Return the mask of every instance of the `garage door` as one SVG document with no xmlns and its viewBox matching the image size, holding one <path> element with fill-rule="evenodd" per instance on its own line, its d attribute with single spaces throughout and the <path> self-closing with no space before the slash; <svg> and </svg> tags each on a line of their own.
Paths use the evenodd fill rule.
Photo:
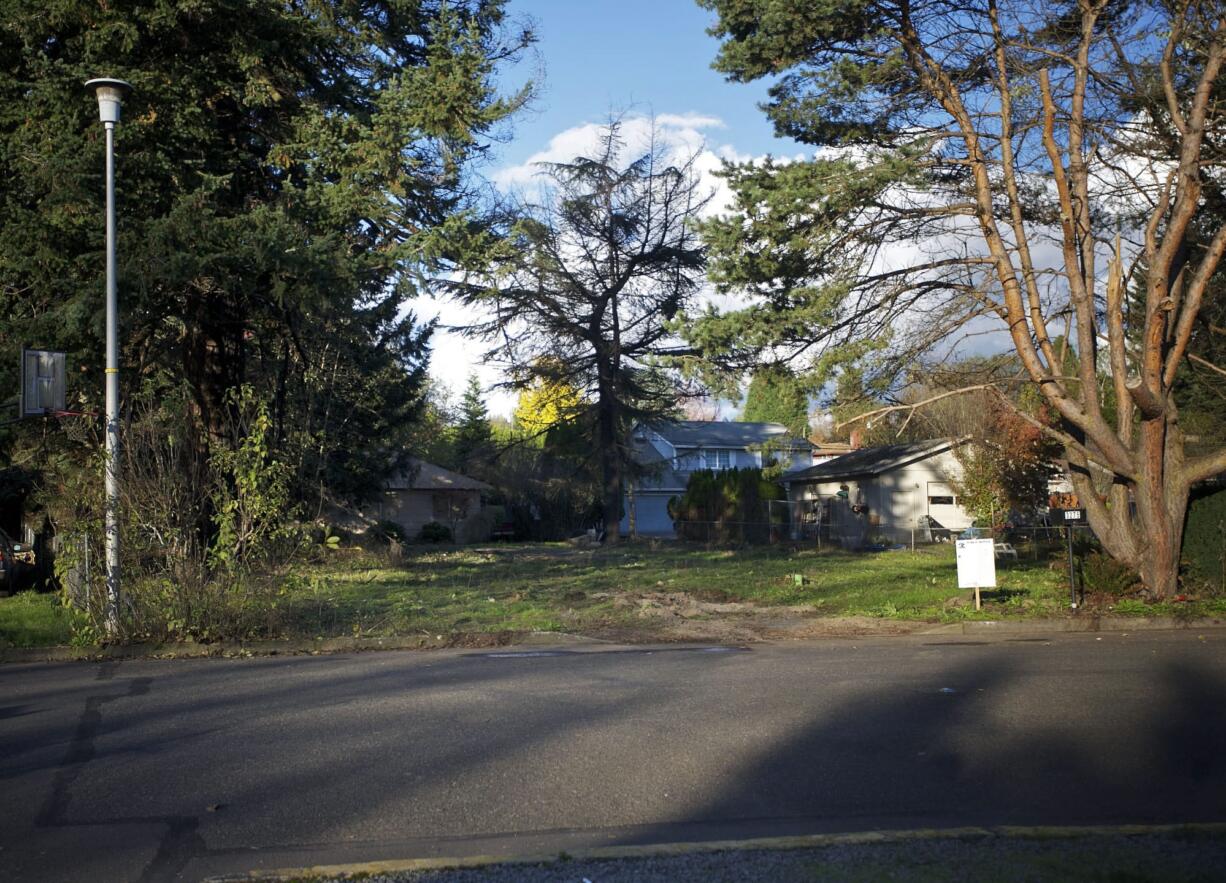
<svg viewBox="0 0 1226 883">
<path fill-rule="evenodd" d="M 965 519 L 958 507 L 956 497 L 953 488 L 946 482 L 927 482 L 927 514 L 943 526 L 948 527 L 962 527 Z"/>
</svg>

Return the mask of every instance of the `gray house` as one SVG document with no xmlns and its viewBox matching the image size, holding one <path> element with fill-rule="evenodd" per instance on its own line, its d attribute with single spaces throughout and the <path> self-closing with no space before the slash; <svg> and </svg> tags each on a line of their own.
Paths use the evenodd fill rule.
<svg viewBox="0 0 1226 883">
<path fill-rule="evenodd" d="M 858 547 L 879 538 L 892 543 L 908 540 L 913 529 L 922 529 L 930 518 L 946 529 L 961 530 L 971 525 L 972 517 L 959 503 L 955 488 L 962 475 L 962 467 L 953 450 L 966 440 L 936 439 L 921 442 L 862 448 L 823 463 L 785 474 L 783 480 L 790 501 L 798 504 L 793 509 L 823 523 L 829 537 L 847 547 Z"/>
<path fill-rule="evenodd" d="M 667 510 L 668 500 L 684 492 L 691 473 L 704 469 L 757 468 L 774 459 L 787 471 L 801 469 L 813 464 L 813 445 L 806 440 L 792 436 L 787 428 L 780 424 L 714 421 L 673 421 L 635 425 L 630 438 L 632 456 L 643 474 L 638 478 L 627 483 L 627 492 L 623 503 L 622 534 L 630 533 L 632 520 L 636 534 L 651 536 L 674 536 L 673 524 Z"/>
<path fill-rule="evenodd" d="M 483 514 L 482 494 L 493 489 L 488 484 L 419 459 L 413 458 L 407 469 L 389 478 L 373 513 L 375 518 L 399 523 L 410 539 L 415 538 L 426 523 L 437 522 L 448 526 L 457 542 L 474 542 L 488 539 L 490 522 Z"/>
</svg>

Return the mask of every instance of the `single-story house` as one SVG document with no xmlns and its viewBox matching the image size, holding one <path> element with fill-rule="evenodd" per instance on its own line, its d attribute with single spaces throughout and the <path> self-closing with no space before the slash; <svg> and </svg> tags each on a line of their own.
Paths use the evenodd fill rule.
<svg viewBox="0 0 1226 883">
<path fill-rule="evenodd" d="M 655 423 L 635 425 L 630 436 L 631 455 L 642 474 L 628 482 L 620 528 L 622 534 L 674 537 L 673 523 L 667 511 L 668 501 L 684 492 L 691 473 L 704 469 L 759 468 L 772 459 L 781 464 L 784 470 L 795 470 L 811 465 L 813 446 L 808 440 L 794 437 L 784 425 L 772 423 L 713 421 L 663 421 Z"/>
<path fill-rule="evenodd" d="M 435 522 L 449 526 L 456 542 L 474 542 L 488 539 L 490 527 L 488 518 L 483 517 L 483 495 L 492 489 L 489 484 L 413 457 L 407 467 L 387 480 L 373 515 L 379 520 L 391 521 L 400 525 L 409 539 L 416 538 L 425 524 Z"/>
<path fill-rule="evenodd" d="M 782 479 L 795 512 L 802 512 L 823 526 L 823 535 L 851 549 L 882 539 L 888 542 L 909 541 L 912 530 L 925 530 L 931 522 L 955 532 L 970 526 L 974 519 L 959 503 L 955 487 L 964 472 L 953 450 L 967 440 L 936 439 L 918 442 L 862 448 L 820 464 L 786 473 Z"/>
</svg>

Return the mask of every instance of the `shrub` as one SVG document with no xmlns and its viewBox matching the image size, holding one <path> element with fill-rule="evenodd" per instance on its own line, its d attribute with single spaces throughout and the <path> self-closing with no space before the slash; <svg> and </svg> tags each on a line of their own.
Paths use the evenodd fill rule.
<svg viewBox="0 0 1226 883">
<path fill-rule="evenodd" d="M 452 539 L 452 530 L 446 525 L 432 521 L 423 525 L 418 536 L 419 541 L 436 543 L 445 542 L 450 542 Z"/>
<path fill-rule="evenodd" d="M 772 515 L 781 519 L 787 516 L 781 507 L 777 514 L 770 511 L 769 501 L 786 499 L 786 494 L 779 484 L 764 479 L 760 469 L 734 469 L 720 471 L 702 470 L 692 473 L 683 496 L 670 500 L 669 513 L 681 538 L 695 540 L 710 540 L 718 542 L 769 542 Z"/>
<path fill-rule="evenodd" d="M 1137 587 L 1138 579 L 1135 571 L 1104 553 L 1099 551 L 1091 551 L 1081 559 L 1082 584 L 1086 593 L 1099 593 L 1119 598 L 1130 593 Z"/>
<path fill-rule="evenodd" d="M 379 520 L 368 531 L 369 535 L 383 542 L 405 544 L 409 541 L 403 526 L 398 522 L 387 520 Z"/>
<path fill-rule="evenodd" d="M 1217 592 L 1226 592 L 1226 489 L 1219 485 L 1194 492 L 1189 507 L 1184 537 L 1183 556 L 1190 575 L 1209 584 Z"/>
</svg>

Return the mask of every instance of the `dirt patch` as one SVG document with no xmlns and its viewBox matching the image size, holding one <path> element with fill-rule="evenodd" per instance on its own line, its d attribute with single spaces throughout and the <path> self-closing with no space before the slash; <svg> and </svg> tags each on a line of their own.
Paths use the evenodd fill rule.
<svg viewBox="0 0 1226 883">
<path fill-rule="evenodd" d="M 640 616 L 647 617 L 654 616 L 689 619 L 717 615 L 742 614 L 752 612 L 758 606 L 746 602 L 706 601 L 687 593 L 679 592 L 651 592 L 647 593 L 632 593 L 620 596 L 614 602 L 614 608 L 635 608 Z"/>
<path fill-rule="evenodd" d="M 903 635 L 928 627 L 927 623 L 898 621 L 860 616 L 826 617 L 818 614 L 809 606 L 762 606 L 749 602 L 707 601 L 682 592 L 651 592 L 618 596 L 613 607 L 633 613 L 642 622 L 639 627 L 610 629 L 598 636 L 627 642 L 692 641 L 735 643 L 874 635 Z"/>
</svg>

